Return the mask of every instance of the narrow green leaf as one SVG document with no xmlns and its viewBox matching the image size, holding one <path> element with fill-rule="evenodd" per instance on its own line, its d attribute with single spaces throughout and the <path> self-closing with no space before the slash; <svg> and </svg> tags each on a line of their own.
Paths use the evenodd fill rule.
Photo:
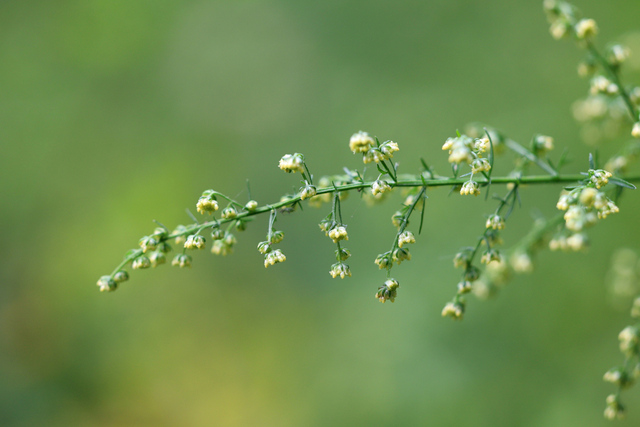
<svg viewBox="0 0 640 427">
<path fill-rule="evenodd" d="M 424 220 L 424 216 L 426 204 L 426 195 L 423 195 L 423 199 L 422 206 L 420 222 L 419 229 L 418 233 L 421 234 L 422 229 Z"/>
<path fill-rule="evenodd" d="M 636 187 L 632 184 L 620 178 L 615 177 L 611 177 L 608 182 L 617 186 L 632 189 L 636 189 Z"/>
</svg>

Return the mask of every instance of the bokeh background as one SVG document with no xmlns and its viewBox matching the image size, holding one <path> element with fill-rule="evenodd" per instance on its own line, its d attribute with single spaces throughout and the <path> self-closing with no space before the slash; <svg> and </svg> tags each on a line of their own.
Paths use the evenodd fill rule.
<svg viewBox="0 0 640 427">
<path fill-rule="evenodd" d="M 536 132 L 555 136 L 557 147 L 569 147 L 572 160 L 566 171 L 584 170 L 589 149 L 581 141 L 569 107 L 588 87 L 574 72 L 582 54 L 571 41 L 556 42 L 550 37 L 540 1 L 274 0 L 251 1 L 87 0 L 0 1 L 0 177 L 2 244 L 0 268 L 0 424 L 4 426 L 379 426 L 416 425 L 463 426 L 603 426 L 604 397 L 614 389 L 600 379 L 607 369 L 621 362 L 616 335 L 629 321 L 625 305 L 611 304 L 606 280 L 612 252 L 619 246 L 638 248 L 638 196 L 629 192 L 620 212 L 590 231 L 593 243 L 588 254 L 540 253 L 534 273 L 516 278 L 494 301 L 471 300 L 463 323 L 440 318 L 440 309 L 453 296 L 459 276 L 450 263 L 458 248 L 473 243 L 494 203 L 447 196 L 446 190 L 431 192 L 422 236 L 412 250 L 413 260 L 393 270 L 402 285 L 396 304 L 379 304 L 372 296 L 385 277 L 371 261 L 390 246 L 394 231 L 389 220 L 401 199 L 370 209 L 354 195 L 342 205 L 350 232 L 352 278 L 341 281 L 328 277 L 334 246 L 316 227 L 328 209 L 311 209 L 278 218 L 287 262 L 265 270 L 256 246 L 266 233 L 266 218 L 259 218 L 240 236 L 234 255 L 220 259 L 205 251 L 194 255 L 194 268 L 138 271 L 116 293 L 99 293 L 95 285 L 158 220 L 170 227 L 190 221 L 185 213 L 204 189 L 213 188 L 246 201 L 245 180 L 249 178 L 254 199 L 267 204 L 298 185 L 297 179 L 276 168 L 282 154 L 302 151 L 315 175 L 339 173 L 344 166 L 361 168 L 361 161 L 347 150 L 348 136 L 361 129 L 398 142 L 400 170 L 417 172 L 421 156 L 443 174 L 449 169 L 440 145 L 469 121 L 485 121 L 525 144 Z M 636 0 L 580 0 L 579 7 L 601 27 L 600 45 L 638 29 L 640 6 Z M 508 246 L 523 237 L 535 214 L 552 215 L 559 188 L 528 188 L 504 235 Z M 623 426 L 640 423 L 640 389 L 623 395 L 630 412 Z M 603 157 L 616 151 L 615 144 L 599 148 Z M 625 75 L 640 82 L 638 71 Z"/>
</svg>

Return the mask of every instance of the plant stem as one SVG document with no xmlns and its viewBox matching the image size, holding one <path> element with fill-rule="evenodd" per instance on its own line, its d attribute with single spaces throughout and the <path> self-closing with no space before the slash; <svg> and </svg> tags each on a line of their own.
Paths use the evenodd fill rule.
<svg viewBox="0 0 640 427">
<path fill-rule="evenodd" d="M 211 228 L 247 217 L 258 215 L 301 202 L 301 196 L 295 196 L 284 201 L 259 207 L 252 211 L 240 211 L 234 219 L 216 219 L 199 224 L 197 223 L 186 227 L 184 231 L 172 233 L 160 240 L 163 242 L 209 228 Z M 568 174 L 561 175 L 528 176 L 517 178 L 507 176 L 503 177 L 491 177 L 491 184 L 531 184 L 535 185 L 542 184 L 568 184 L 575 183 L 585 178 L 582 174 Z M 462 186 L 468 180 L 455 178 L 436 177 L 432 179 L 412 179 L 398 180 L 393 187 L 423 187 Z M 317 190 L 317 195 L 342 191 L 360 190 L 371 187 L 375 181 L 335 185 Z M 127 256 L 112 272 L 111 277 L 125 266 L 143 253 L 142 249 L 136 249 Z M 624 178 L 630 182 L 640 182 L 640 174 Z M 479 185 L 488 185 L 488 180 L 478 180 Z M 229 200 L 229 198 L 217 192 L 215 194 Z"/>
</svg>

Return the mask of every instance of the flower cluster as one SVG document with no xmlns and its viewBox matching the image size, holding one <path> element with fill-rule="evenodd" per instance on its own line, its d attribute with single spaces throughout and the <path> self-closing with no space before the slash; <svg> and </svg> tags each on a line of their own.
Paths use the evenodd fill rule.
<svg viewBox="0 0 640 427">
<path fill-rule="evenodd" d="M 280 169 L 288 173 L 297 172 L 304 173 L 304 156 L 298 152 L 293 154 L 287 154 L 281 158 L 278 165 Z"/>
<path fill-rule="evenodd" d="M 333 279 L 339 277 L 343 279 L 346 277 L 351 277 L 351 271 L 349 265 L 344 262 L 352 255 L 349 250 L 340 246 L 343 242 L 349 240 L 346 226 L 342 221 L 340 203 L 340 196 L 337 191 L 333 197 L 333 204 L 332 211 L 320 222 L 319 227 L 336 245 L 335 255 L 337 262 L 332 265 L 329 273 Z"/>
<path fill-rule="evenodd" d="M 205 243 L 206 241 L 204 237 L 199 235 L 189 235 L 186 240 L 184 244 L 184 248 L 187 249 L 202 249 L 205 247 Z"/>
<path fill-rule="evenodd" d="M 346 276 L 351 277 L 351 271 L 349 266 L 345 262 L 351 255 L 350 251 L 345 248 L 341 248 L 338 243 L 338 247 L 335 252 L 336 258 L 338 262 L 333 264 L 331 267 L 330 274 L 333 278 L 339 277 L 343 280 Z"/>
<path fill-rule="evenodd" d="M 375 295 L 376 299 L 383 303 L 389 300 L 389 301 L 394 302 L 397 295 L 397 290 L 399 287 L 399 282 L 395 279 L 391 278 L 386 280 L 384 284 L 378 288 L 378 290 Z"/>
<path fill-rule="evenodd" d="M 234 235 L 227 231 L 221 233 L 220 230 L 214 230 L 212 233 L 213 244 L 212 245 L 211 252 L 216 255 L 220 255 L 225 256 L 229 255 L 233 252 L 233 248 L 237 241 L 236 237 Z"/>
<path fill-rule="evenodd" d="M 579 233 L 584 229 L 595 224 L 597 220 L 606 218 L 608 215 L 619 212 L 617 205 L 611 200 L 607 196 L 604 192 L 599 190 L 607 181 L 611 174 L 608 172 L 601 170 L 596 171 L 590 170 L 590 183 L 580 186 L 569 191 L 563 190 L 556 206 L 560 210 L 566 211 L 564 215 L 565 225 L 570 232 Z M 563 249 L 563 244 L 557 240 L 553 245 L 551 249 Z"/>
<path fill-rule="evenodd" d="M 284 238 L 284 232 L 280 230 L 275 230 L 274 226 L 276 219 L 276 211 L 272 209 L 270 215 L 268 232 L 266 238 L 268 240 L 260 242 L 257 246 L 259 252 L 264 255 L 264 264 L 265 268 L 286 261 L 286 257 L 280 249 L 273 249 L 272 245 L 279 244 Z"/>
<path fill-rule="evenodd" d="M 619 69 L 629 56 L 629 49 L 619 44 L 611 44 L 603 54 L 598 53 L 593 46 L 592 40 L 598 33 L 597 23 L 592 19 L 579 19 L 575 8 L 567 2 L 558 0 L 546 0 L 544 6 L 551 26 L 550 31 L 554 38 L 559 39 L 571 33 L 588 52 L 586 58 L 579 64 L 578 73 L 584 77 L 591 77 L 588 97 L 578 101 L 574 104 L 574 117 L 583 124 L 582 134 L 585 141 L 592 144 L 598 143 L 602 138 L 614 138 L 624 126 L 627 119 L 627 112 L 631 113 L 634 124 L 631 134 L 635 137 L 640 137 L 640 125 L 635 126 L 639 121 L 637 109 L 640 105 L 640 88 L 635 87 L 628 90 L 621 86 L 619 79 Z"/>
<path fill-rule="evenodd" d="M 192 259 L 192 257 L 186 254 L 177 254 L 172 261 L 172 265 L 180 267 L 180 268 L 191 267 Z"/>
<path fill-rule="evenodd" d="M 202 194 L 198 200 L 196 206 L 197 211 L 202 214 L 208 213 L 212 213 L 218 210 L 219 208 L 215 194 L 214 190 L 205 190 Z"/>
<path fill-rule="evenodd" d="M 469 180 L 463 184 L 460 190 L 460 195 L 480 195 L 479 184 L 473 180 L 473 175 L 479 173 L 490 173 L 492 160 L 484 156 L 491 153 L 491 141 L 487 135 L 481 138 L 472 138 L 466 135 L 458 135 L 460 136 L 448 138 L 442 147 L 443 150 L 448 151 L 449 155 L 448 161 L 452 164 L 456 174 L 461 164 L 465 163 L 470 166 L 471 172 Z"/>
<path fill-rule="evenodd" d="M 543 5 L 548 19 L 551 25 L 550 30 L 551 35 L 556 39 L 560 39 L 572 34 L 579 40 L 588 40 L 594 37 L 598 32 L 598 28 L 596 22 L 592 19 L 578 19 L 575 7 L 566 1 L 558 0 L 545 0 Z"/>
<path fill-rule="evenodd" d="M 363 160 L 364 164 L 373 162 L 378 163 L 388 160 L 393 157 L 393 153 L 399 151 L 398 144 L 392 141 L 386 141 L 381 144 L 379 142 L 366 132 L 360 131 L 350 137 L 349 146 L 350 150 L 354 153 L 363 153 Z"/>
<path fill-rule="evenodd" d="M 460 300 L 447 303 L 443 309 L 441 313 L 443 317 L 450 317 L 456 320 L 461 320 L 463 317 L 465 309 L 465 305 L 463 300 L 459 299 Z"/>
</svg>

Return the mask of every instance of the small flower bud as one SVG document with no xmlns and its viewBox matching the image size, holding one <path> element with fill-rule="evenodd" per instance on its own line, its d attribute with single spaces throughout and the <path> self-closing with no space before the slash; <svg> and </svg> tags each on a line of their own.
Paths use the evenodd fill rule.
<svg viewBox="0 0 640 427">
<path fill-rule="evenodd" d="M 392 224 L 396 227 L 400 227 L 400 226 L 405 220 L 403 212 L 397 211 L 392 215 Z"/>
<path fill-rule="evenodd" d="M 461 301 L 455 302 L 450 302 L 446 304 L 442 311 L 442 317 L 450 317 L 455 320 L 461 320 L 463 317 L 465 309 L 465 305 Z"/>
<path fill-rule="evenodd" d="M 155 250 L 158 244 L 158 242 L 154 237 L 150 236 L 146 236 L 142 238 L 141 238 L 139 242 L 139 244 L 143 251 L 143 253 L 145 253 L 152 250 Z"/>
<path fill-rule="evenodd" d="M 398 238 L 398 245 L 401 249 L 405 244 L 411 244 L 416 242 L 415 237 L 411 231 L 403 231 Z"/>
<path fill-rule="evenodd" d="M 408 250 L 409 249 L 401 248 L 396 248 L 392 253 L 392 261 L 396 262 L 399 265 L 402 261 L 407 260 L 411 260 L 411 255 Z"/>
<path fill-rule="evenodd" d="M 337 226 L 330 230 L 328 234 L 328 236 L 332 239 L 334 243 L 336 243 L 342 240 L 349 240 L 347 232 L 346 227 L 341 225 L 342 226 Z"/>
<path fill-rule="evenodd" d="M 168 243 L 164 242 L 163 242 L 159 244 L 158 243 L 157 250 L 159 251 L 166 254 L 172 250 L 172 248 Z"/>
<path fill-rule="evenodd" d="M 112 278 L 111 276 L 107 275 L 103 276 L 101 276 L 97 283 L 98 288 L 102 292 L 106 291 L 108 292 L 116 290 L 118 285 L 117 281 Z"/>
<path fill-rule="evenodd" d="M 460 268 L 464 267 L 465 268 L 469 265 L 470 259 L 470 255 L 471 255 L 469 251 L 464 250 L 464 251 L 459 252 L 455 255 L 453 260 L 454 268 Z"/>
<path fill-rule="evenodd" d="M 476 158 L 471 164 L 471 169 L 473 174 L 474 174 L 482 172 L 488 172 L 491 168 L 491 166 L 488 160 L 484 158 Z"/>
<path fill-rule="evenodd" d="M 485 274 L 492 284 L 499 286 L 503 285 L 507 283 L 510 277 L 510 271 L 506 262 L 503 258 L 501 260 L 489 263 L 485 270 Z M 477 281 L 476 283 L 473 285 L 477 285 Z"/>
<path fill-rule="evenodd" d="M 329 232 L 336 224 L 333 220 L 325 218 L 319 223 L 319 227 L 321 231 L 325 232 L 325 235 L 328 235 Z"/>
<path fill-rule="evenodd" d="M 486 222 L 486 228 L 496 230 L 500 230 L 504 229 L 505 225 L 505 222 L 503 218 L 496 214 L 491 214 L 493 215 L 490 215 Z"/>
<path fill-rule="evenodd" d="M 351 277 L 351 273 L 350 269 L 348 265 L 341 262 L 339 263 L 333 264 L 329 273 L 334 278 L 335 278 L 339 276 L 343 280 L 346 276 Z"/>
<path fill-rule="evenodd" d="M 525 252 L 517 252 L 512 256 L 510 260 L 513 270 L 518 273 L 529 273 L 533 271 L 533 263 L 529 254 Z"/>
<path fill-rule="evenodd" d="M 554 39 L 559 40 L 563 38 L 568 34 L 570 27 L 569 23 L 561 19 L 559 19 L 551 23 L 549 30 L 550 33 Z"/>
<path fill-rule="evenodd" d="M 203 249 L 205 246 L 205 239 L 203 236 L 199 235 L 189 235 L 184 245 L 184 248 L 189 249 Z"/>
<path fill-rule="evenodd" d="M 222 241 L 223 241 L 224 244 L 231 247 L 232 246 L 234 246 L 237 242 L 237 240 L 233 234 L 226 232 L 225 231 L 225 235 Z"/>
<path fill-rule="evenodd" d="M 583 206 L 576 206 L 574 205 L 569 207 L 569 209 L 564 213 L 565 224 L 568 229 L 575 232 L 580 232 L 586 227 L 593 225 L 597 220 L 597 214 L 591 211 L 587 211 Z"/>
<path fill-rule="evenodd" d="M 151 267 L 151 262 L 149 258 L 145 256 L 139 256 L 139 257 L 132 261 L 132 268 L 135 269 L 145 269 Z"/>
<path fill-rule="evenodd" d="M 245 208 L 247 211 L 252 212 L 256 210 L 258 206 L 258 202 L 254 200 L 250 200 L 250 201 L 246 203 Z"/>
<path fill-rule="evenodd" d="M 191 264 L 192 260 L 191 256 L 184 254 L 177 254 L 172 261 L 172 266 L 179 266 L 180 268 L 191 267 Z"/>
<path fill-rule="evenodd" d="M 503 240 L 500 236 L 499 230 L 498 230 L 489 229 L 485 231 L 485 236 L 490 246 L 502 245 L 503 244 Z M 483 241 L 484 244 L 487 241 Z"/>
<path fill-rule="evenodd" d="M 604 76 L 600 75 L 593 78 L 591 81 L 590 93 L 593 95 L 603 94 L 614 95 L 618 93 L 619 89 L 617 85 Z"/>
<path fill-rule="evenodd" d="M 216 255 L 220 255 L 225 256 L 231 254 L 233 251 L 233 247 L 236 243 L 236 239 L 234 235 L 225 231 L 223 238 L 219 240 L 215 240 L 212 245 L 211 252 Z"/>
<path fill-rule="evenodd" d="M 392 141 L 385 141 L 385 142 L 381 144 L 379 149 L 381 154 L 383 155 L 383 159 L 381 160 L 388 160 L 393 157 L 393 153 L 399 151 L 399 147 L 397 143 Z"/>
<path fill-rule="evenodd" d="M 351 255 L 350 251 L 348 249 L 344 248 L 339 248 L 341 249 L 336 249 L 335 253 L 336 255 L 336 259 L 339 261 L 346 261 Z"/>
<path fill-rule="evenodd" d="M 587 77 L 593 75 L 597 70 L 597 65 L 594 60 L 587 60 L 580 62 L 578 65 L 578 75 L 581 77 Z"/>
<path fill-rule="evenodd" d="M 212 245 L 211 250 L 212 253 L 216 255 L 220 255 L 225 256 L 230 255 L 233 251 L 233 250 L 232 246 L 226 244 L 224 240 L 225 239 L 221 240 L 215 240 Z"/>
<path fill-rule="evenodd" d="M 617 395 L 611 393 L 606 399 L 607 406 L 604 412 L 604 417 L 610 420 L 619 419 L 623 419 L 625 414 L 625 410 L 619 399 Z"/>
<path fill-rule="evenodd" d="M 368 152 L 375 143 L 375 141 L 367 132 L 359 131 L 351 136 L 349 143 L 349 148 L 354 154 L 359 152 L 364 153 Z"/>
<path fill-rule="evenodd" d="M 618 337 L 620 342 L 620 348 L 621 352 L 628 356 L 638 355 L 638 343 L 640 339 L 640 333 L 636 327 L 632 326 L 628 326 L 620 332 Z"/>
<path fill-rule="evenodd" d="M 233 219 L 237 217 L 237 212 L 235 208 L 231 206 L 229 206 L 222 210 L 221 217 L 224 219 Z"/>
<path fill-rule="evenodd" d="M 275 265 L 276 263 L 280 263 L 285 261 L 286 260 L 286 256 L 282 253 L 280 249 L 276 249 L 272 251 L 265 254 L 264 266 L 266 268 L 271 265 Z"/>
<path fill-rule="evenodd" d="M 486 251 L 485 251 L 481 258 L 481 263 L 488 264 L 494 261 L 500 262 L 502 258 L 501 257 L 500 252 L 494 249 L 490 249 Z"/>
<path fill-rule="evenodd" d="M 489 138 L 485 136 L 486 137 L 480 138 L 475 140 L 474 146 L 474 150 L 478 152 L 479 153 L 483 153 L 488 151 L 490 147 L 490 142 Z"/>
<path fill-rule="evenodd" d="M 463 162 L 470 163 L 473 161 L 472 149 L 474 146 L 474 140 L 468 136 L 464 135 L 456 138 L 449 138 L 445 143 L 441 149 L 450 151 L 448 161 L 454 164 L 459 164 Z"/>
<path fill-rule="evenodd" d="M 471 282 L 478 280 L 480 273 L 480 271 L 474 266 L 471 265 L 466 268 L 464 275 L 464 280 Z"/>
<path fill-rule="evenodd" d="M 635 382 L 633 377 L 629 376 L 625 369 L 620 367 L 609 369 L 604 375 L 603 378 L 604 381 L 609 382 L 620 387 L 622 389 L 630 387 Z"/>
<path fill-rule="evenodd" d="M 215 228 L 212 232 L 211 234 L 212 240 L 220 240 L 224 238 L 225 234 L 226 233 L 222 230 L 218 228 Z"/>
<path fill-rule="evenodd" d="M 386 252 L 383 254 L 379 254 L 374 261 L 376 265 L 378 265 L 379 269 L 383 269 L 388 268 L 391 264 L 391 256 L 390 252 Z"/>
<path fill-rule="evenodd" d="M 162 227 L 156 227 L 153 232 L 151 236 L 157 241 L 159 242 L 164 239 L 168 235 L 168 231 L 166 228 Z"/>
<path fill-rule="evenodd" d="M 601 219 L 606 218 L 609 214 L 618 213 L 619 209 L 614 202 L 609 199 L 604 193 L 598 193 L 594 202 L 594 206 L 597 210 L 597 217 Z"/>
<path fill-rule="evenodd" d="M 449 150 L 449 151 L 453 149 L 454 143 L 456 142 L 456 138 L 449 137 L 445 142 L 442 147 L 442 150 L 446 151 Z"/>
<path fill-rule="evenodd" d="M 486 300 L 494 296 L 497 292 L 497 287 L 491 282 L 487 282 L 480 280 L 473 283 L 472 289 L 471 289 L 475 296 L 482 300 Z M 457 294 L 462 294 L 459 289 Z"/>
<path fill-rule="evenodd" d="M 391 188 L 387 182 L 382 180 L 377 180 L 372 184 L 371 191 L 373 196 L 377 196 L 383 194 L 383 193 L 391 191 Z"/>
<path fill-rule="evenodd" d="M 264 242 L 260 242 L 257 247 L 259 252 L 262 254 L 265 254 L 271 251 L 270 243 L 266 241 L 262 241 Z"/>
<path fill-rule="evenodd" d="M 621 45 L 617 44 L 610 47 L 608 51 L 607 59 L 608 59 L 610 65 L 616 67 L 623 63 L 627 59 L 629 55 L 629 49 Z"/>
<path fill-rule="evenodd" d="M 588 39 L 594 36 L 598 33 L 598 28 L 595 21 L 592 19 L 581 19 L 575 26 L 576 37 L 580 40 Z"/>
<path fill-rule="evenodd" d="M 480 194 L 478 183 L 474 181 L 468 181 L 463 184 L 461 189 L 460 192 L 461 195 L 472 195 L 476 196 Z"/>
<path fill-rule="evenodd" d="M 375 296 L 379 301 L 383 303 L 389 300 L 392 302 L 394 302 L 397 295 L 397 290 L 399 287 L 399 282 L 392 278 L 387 280 L 386 280 L 384 284 L 378 288 L 378 290 Z"/>
<path fill-rule="evenodd" d="M 556 0 L 544 0 L 543 4 L 543 8 L 546 13 L 547 13 L 553 14 L 554 18 L 556 16 L 558 12 L 557 7 L 558 9 L 558 1 Z"/>
<path fill-rule="evenodd" d="M 238 219 L 235 223 L 235 229 L 238 231 L 245 231 L 247 227 L 247 221 L 239 220 Z"/>
<path fill-rule="evenodd" d="M 270 244 L 277 244 L 283 241 L 284 237 L 284 232 L 280 230 L 276 230 L 278 231 L 273 231 L 271 234 L 270 240 Z"/>
<path fill-rule="evenodd" d="M 370 149 L 370 150 L 364 153 L 363 156 L 363 163 L 366 164 L 371 163 L 375 161 L 375 157 L 373 151 L 375 149 Z"/>
<path fill-rule="evenodd" d="M 219 208 L 215 195 L 213 194 L 213 190 L 206 190 L 203 194 L 198 200 L 196 206 L 197 211 L 202 214 L 210 214 L 218 210 Z"/>
<path fill-rule="evenodd" d="M 596 197 L 599 193 L 599 191 L 591 187 L 587 187 L 581 191 L 578 199 L 581 204 L 586 207 L 590 207 L 595 203 Z"/>
<path fill-rule="evenodd" d="M 187 232 L 187 228 L 183 225 L 178 225 L 174 231 L 173 230 L 172 234 L 179 234 L 179 236 L 175 237 L 175 242 L 177 245 L 181 245 L 186 241 L 186 237 L 183 235 Z"/>
<path fill-rule="evenodd" d="M 637 123 L 634 123 L 631 134 L 634 138 L 640 138 L 640 122 L 635 122 Z"/>
<path fill-rule="evenodd" d="M 159 251 L 155 251 L 150 254 L 149 259 L 152 267 L 157 267 L 157 266 L 165 263 L 166 262 L 166 258 L 165 254 Z"/>
<path fill-rule="evenodd" d="M 463 281 L 459 282 L 457 287 L 458 289 L 458 294 L 464 294 L 469 293 L 472 289 L 472 283 L 468 281 Z"/>
<path fill-rule="evenodd" d="M 120 283 L 128 280 L 129 279 L 129 275 L 127 271 L 123 270 L 119 270 L 121 271 L 116 272 L 113 278 L 116 283 Z"/>
<path fill-rule="evenodd" d="M 533 152 L 537 155 L 544 154 L 554 149 L 554 141 L 552 137 L 543 135 L 536 135 L 533 139 L 532 143 L 533 147 Z"/>
<path fill-rule="evenodd" d="M 567 238 L 566 241 L 567 248 L 577 252 L 578 251 L 586 249 L 588 247 L 589 241 L 587 235 L 583 233 L 575 233 Z"/>
<path fill-rule="evenodd" d="M 279 162 L 279 168 L 287 173 L 296 172 L 304 173 L 304 156 L 299 153 L 294 153 L 293 155 L 289 154 L 282 157 Z"/>
<path fill-rule="evenodd" d="M 317 192 L 316 187 L 311 185 L 308 185 L 304 187 L 300 193 L 301 200 L 303 200 L 311 198 L 315 196 L 316 196 Z"/>
<path fill-rule="evenodd" d="M 589 169 L 588 174 L 589 172 L 591 182 L 596 185 L 597 190 L 608 183 L 608 178 L 612 177 L 612 174 L 606 170 L 600 169 L 597 170 Z"/>
</svg>

